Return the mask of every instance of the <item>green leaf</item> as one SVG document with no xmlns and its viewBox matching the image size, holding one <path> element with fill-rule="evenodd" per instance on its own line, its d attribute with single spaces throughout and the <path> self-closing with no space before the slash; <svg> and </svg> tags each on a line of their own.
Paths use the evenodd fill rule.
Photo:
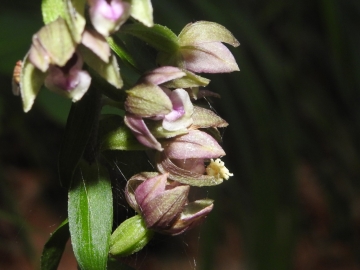
<svg viewBox="0 0 360 270">
<path fill-rule="evenodd" d="M 153 10 L 152 5 L 150 0 L 132 0 L 131 3 L 131 16 L 148 27 L 152 27 L 154 23 L 153 22 Z"/>
<path fill-rule="evenodd" d="M 95 161 L 91 166 L 85 162 L 81 162 L 78 167 L 74 176 L 74 180 L 71 188 L 69 192 L 68 208 L 69 224 L 72 245 L 76 259 L 81 269 L 92 270 L 99 270 L 106 269 L 109 249 L 109 241 L 112 228 L 113 218 L 113 205 L 111 184 L 107 170 Z"/>
<path fill-rule="evenodd" d="M 111 150 L 146 150 L 146 147 L 139 143 L 128 127 L 123 124 L 123 118 L 117 115 L 114 115 L 107 117 L 100 121 L 99 130 L 100 140 L 100 151 Z"/>
<path fill-rule="evenodd" d="M 67 122 L 63 141 L 60 150 L 58 164 L 60 179 L 62 186 L 68 188 L 70 187 L 71 180 L 76 167 L 80 160 L 83 154 L 90 137 L 93 126 L 98 116 L 100 109 L 100 93 L 93 88 L 90 88 L 80 101 L 72 104 Z"/>
<path fill-rule="evenodd" d="M 43 0 L 41 5 L 43 20 L 45 24 L 47 24 L 55 20 L 60 16 L 60 17 L 64 17 L 65 9 L 65 2 L 62 0 Z"/>
<path fill-rule="evenodd" d="M 45 78 L 46 73 L 43 73 L 32 64 L 29 60 L 27 54 L 23 61 L 21 73 L 20 78 L 20 89 L 24 112 L 28 112 L 31 109 L 35 99 L 38 94 L 43 83 Z"/>
<path fill-rule="evenodd" d="M 120 58 L 123 62 L 127 64 L 131 67 L 138 71 L 138 66 L 133 56 L 129 53 L 128 53 L 126 49 L 119 45 L 121 44 L 117 43 L 116 43 L 112 37 L 108 37 L 107 40 L 110 47 Z"/>
<path fill-rule="evenodd" d="M 41 270 L 55 270 L 57 269 L 67 242 L 70 236 L 68 219 L 64 220 L 60 225 L 54 232 L 44 246 L 43 252 L 41 258 Z"/>
<path fill-rule="evenodd" d="M 143 25 L 138 23 L 133 24 L 125 25 L 121 28 L 120 32 L 132 35 L 146 42 L 151 46 L 155 48 L 156 50 L 171 53 L 175 52 L 179 48 L 178 39 L 175 33 L 174 33 L 168 28 L 164 26 L 156 24 L 153 27 L 149 28 Z"/>
</svg>

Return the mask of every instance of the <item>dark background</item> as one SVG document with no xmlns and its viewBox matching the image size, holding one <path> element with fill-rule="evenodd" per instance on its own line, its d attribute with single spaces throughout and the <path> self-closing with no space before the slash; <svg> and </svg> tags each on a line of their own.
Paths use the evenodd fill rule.
<svg viewBox="0 0 360 270">
<path fill-rule="evenodd" d="M 133 261 L 138 269 L 150 269 L 360 269 L 360 155 L 360 18 L 360 0 L 241 0 L 237 1 L 193 0 L 171 1 L 153 0 L 156 23 L 164 24 L 177 33 L 189 22 L 200 20 L 214 21 L 227 27 L 241 43 L 240 47 L 231 49 L 240 67 L 240 72 L 209 76 L 212 80 L 208 88 L 223 96 L 213 105 L 218 113 L 231 124 L 223 133 L 226 165 L 235 176 L 218 187 L 206 189 L 206 195 L 215 200 L 215 208 L 202 227 L 179 237 L 158 237 Z M 57 155 L 70 102 L 43 90 L 30 113 L 22 113 L 20 98 L 11 95 L 11 74 L 16 61 L 23 58 L 31 43 L 31 37 L 41 26 L 40 1 L 2 1 L 0 12 L 0 207 L 0 269 L 37 269 L 42 247 L 49 235 L 66 216 L 66 192 L 59 188 L 56 165 Z M 62 263 L 62 269 L 76 269 L 69 249 Z"/>
</svg>

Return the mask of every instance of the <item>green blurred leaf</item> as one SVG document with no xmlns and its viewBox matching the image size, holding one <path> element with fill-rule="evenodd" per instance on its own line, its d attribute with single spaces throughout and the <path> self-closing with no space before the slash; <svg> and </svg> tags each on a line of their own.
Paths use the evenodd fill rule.
<svg viewBox="0 0 360 270">
<path fill-rule="evenodd" d="M 67 122 L 63 141 L 60 150 L 58 164 L 60 180 L 63 187 L 69 188 L 74 171 L 82 156 L 91 135 L 92 129 L 100 111 L 100 93 L 95 89 L 91 87 L 81 100 L 73 104 L 70 111 Z"/>
<path fill-rule="evenodd" d="M 76 259 L 81 269 L 92 270 L 97 270 L 106 269 L 109 249 L 109 241 L 112 227 L 113 217 L 113 206 L 111 184 L 107 170 L 95 161 L 91 166 L 85 162 L 81 162 L 78 167 L 74 176 L 74 180 L 71 188 L 69 192 L 68 208 L 69 224 L 72 245 Z"/>
<path fill-rule="evenodd" d="M 153 27 L 149 28 L 141 24 L 136 23 L 132 24 L 126 25 L 121 28 L 120 33 L 124 33 L 132 35 L 146 42 L 157 50 L 166 52 L 170 53 L 176 51 L 179 47 L 178 43 L 178 39 L 175 33 L 174 33 L 168 28 L 164 26 L 156 24 Z"/>
<path fill-rule="evenodd" d="M 67 242 L 70 236 L 68 220 L 63 221 L 59 227 L 53 232 L 49 239 L 44 246 L 43 252 L 41 258 L 41 270 L 55 270 L 57 269 Z"/>
<path fill-rule="evenodd" d="M 100 139 L 99 137 L 100 145 L 100 151 L 111 150 L 146 150 L 146 147 L 139 143 L 128 127 L 124 125 L 123 118 L 117 115 L 112 115 L 106 117 L 100 121 L 99 127 L 99 131 Z"/>
</svg>

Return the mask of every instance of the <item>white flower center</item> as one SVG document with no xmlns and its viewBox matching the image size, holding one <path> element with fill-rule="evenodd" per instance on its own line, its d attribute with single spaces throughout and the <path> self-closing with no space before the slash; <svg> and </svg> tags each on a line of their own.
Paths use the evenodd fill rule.
<svg viewBox="0 0 360 270">
<path fill-rule="evenodd" d="M 209 165 L 207 166 L 206 171 L 207 175 L 214 176 L 218 179 L 223 179 L 228 180 L 230 176 L 233 176 L 233 174 L 229 172 L 229 170 L 225 167 L 224 162 L 219 159 L 216 159 L 215 162 L 212 158 L 211 161 Z"/>
</svg>

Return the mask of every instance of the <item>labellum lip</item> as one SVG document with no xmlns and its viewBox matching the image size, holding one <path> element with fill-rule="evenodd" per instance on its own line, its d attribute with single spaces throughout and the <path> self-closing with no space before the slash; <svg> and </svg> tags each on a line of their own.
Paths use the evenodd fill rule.
<svg viewBox="0 0 360 270">
<path fill-rule="evenodd" d="M 223 182 L 223 179 L 215 178 L 217 177 L 186 170 L 181 168 L 176 165 L 168 158 L 164 152 L 159 152 L 155 154 L 156 166 L 159 172 L 163 173 L 168 172 L 169 174 L 168 179 L 171 180 L 176 181 L 180 183 L 192 186 L 199 186 L 197 187 L 206 186 L 212 186 L 220 184 Z"/>
</svg>

